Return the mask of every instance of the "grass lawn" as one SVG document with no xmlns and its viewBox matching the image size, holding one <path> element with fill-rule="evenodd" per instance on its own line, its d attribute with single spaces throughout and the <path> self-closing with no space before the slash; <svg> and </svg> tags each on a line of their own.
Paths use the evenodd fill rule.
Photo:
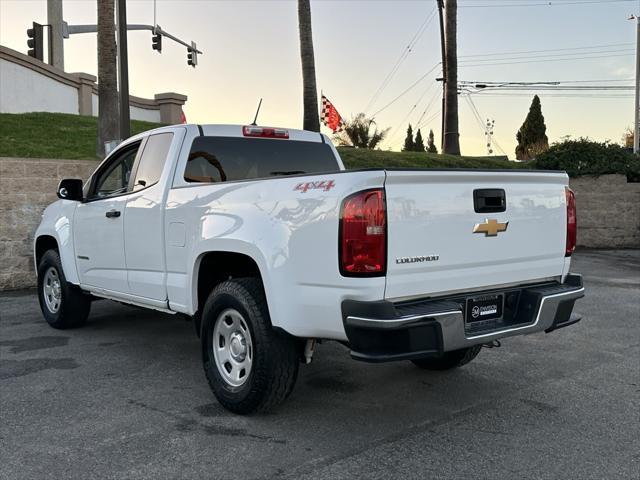
<svg viewBox="0 0 640 480">
<path fill-rule="evenodd" d="M 394 152 L 378 150 L 373 151 L 367 150 L 341 147 L 337 149 L 347 169 L 353 169 L 377 167 L 395 168 L 453 168 L 476 169 L 499 169 L 522 168 L 522 163 L 509 161 L 503 158 L 491 157 L 472 157 L 412 152 Z"/>
<path fill-rule="evenodd" d="M 96 153 L 97 118 L 93 117 L 55 113 L 40 113 L 10 114 L 2 113 L 0 117 L 0 156 L 7 157 L 20 157 L 66 159 L 97 159 Z M 131 121 L 131 128 L 133 135 L 162 125 L 156 123 L 140 121 Z"/>
<path fill-rule="evenodd" d="M 56 159 L 96 159 L 95 146 L 97 131 L 97 119 L 93 117 L 53 113 L 29 113 L 25 114 L 0 114 L 0 156 L 7 157 L 51 158 Z M 523 164 L 493 157 L 459 157 L 448 155 L 408 152 L 374 151 L 342 147 L 338 149 L 346 167 L 350 169 L 381 167 L 430 168 L 472 168 L 491 169 L 520 168 Z M 162 125 L 154 123 L 141 121 L 131 121 L 133 135 Z"/>
</svg>

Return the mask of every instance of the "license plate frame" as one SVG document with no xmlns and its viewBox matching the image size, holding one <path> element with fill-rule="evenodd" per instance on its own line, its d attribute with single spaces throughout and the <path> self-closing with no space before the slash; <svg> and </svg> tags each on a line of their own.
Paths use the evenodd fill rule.
<svg viewBox="0 0 640 480">
<path fill-rule="evenodd" d="M 466 309 L 465 322 L 468 324 L 476 324 L 483 321 L 498 320 L 503 317 L 504 307 L 504 293 L 498 293 L 496 294 L 483 295 L 467 298 L 466 301 Z"/>
</svg>

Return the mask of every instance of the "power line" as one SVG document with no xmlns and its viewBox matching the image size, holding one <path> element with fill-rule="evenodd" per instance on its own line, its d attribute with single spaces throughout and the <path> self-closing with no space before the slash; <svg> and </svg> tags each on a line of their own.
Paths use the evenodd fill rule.
<svg viewBox="0 0 640 480">
<path fill-rule="evenodd" d="M 435 16 L 436 11 L 436 7 L 433 7 L 431 11 L 427 16 L 407 45 L 403 50 L 400 56 L 396 61 L 392 68 L 385 78 L 380 86 L 376 91 L 367 104 L 364 110 L 366 112 L 373 106 L 395 75 L 404 61 L 412 51 L 419 39 L 420 39 Z"/>
<path fill-rule="evenodd" d="M 635 94 L 575 94 L 565 93 L 559 94 L 541 92 L 536 95 L 543 97 L 574 98 L 633 98 Z M 532 93 L 527 94 L 525 93 L 512 93 L 506 92 L 502 93 L 496 92 L 487 93 L 475 92 L 465 92 L 463 93 L 478 94 L 484 97 L 518 97 L 531 98 Z"/>
<path fill-rule="evenodd" d="M 558 57 L 571 58 L 575 56 L 585 55 L 608 54 L 626 52 L 633 52 L 636 50 L 632 48 L 625 48 L 627 49 L 604 50 L 585 52 L 565 53 L 553 54 L 531 55 L 526 56 L 522 55 L 514 57 L 493 58 L 483 59 L 478 59 L 466 60 L 469 62 L 491 62 L 507 60 L 520 60 L 534 58 L 554 58 Z"/>
<path fill-rule="evenodd" d="M 403 120 L 396 125 L 390 134 L 388 138 L 389 138 L 388 142 L 391 144 L 401 130 L 401 128 L 408 119 L 413 112 L 421 101 L 432 88 L 437 85 L 435 82 L 430 84 L 428 88 L 422 93 L 418 99 L 413 105 L 403 119 Z M 430 102 L 427 107 L 428 109 L 431 103 Z M 438 93 L 436 90 L 436 96 Z"/>
<path fill-rule="evenodd" d="M 526 61 L 499 62 L 495 63 L 477 63 L 465 64 L 462 61 L 459 66 L 462 67 L 475 67 L 490 66 L 509 65 L 531 63 L 538 63 L 564 61 L 582 60 L 619 57 L 626 57 L 633 56 L 633 54 L 616 54 L 612 55 L 589 56 L 581 57 L 575 57 L 552 59 L 524 60 Z"/>
<path fill-rule="evenodd" d="M 416 126 L 416 130 L 419 129 L 423 128 L 440 115 L 441 111 L 440 107 L 436 112 L 427 119 L 420 124 Z"/>
<path fill-rule="evenodd" d="M 425 78 L 433 72 L 440 64 L 440 62 L 438 62 L 427 72 L 407 88 L 404 91 L 383 107 L 370 116 L 375 118 L 378 114 L 385 110 L 410 91 L 417 85 Z"/>
<path fill-rule="evenodd" d="M 483 132 L 486 133 L 486 126 L 479 111 L 477 107 L 473 101 L 470 94 L 466 94 L 465 97 L 468 103 L 471 108 L 472 112 L 478 123 Z M 492 142 L 502 153 L 504 155 L 508 156 L 504 149 L 500 146 L 496 139 L 492 136 L 491 138 Z"/>
<path fill-rule="evenodd" d="M 636 45 L 632 42 L 625 42 L 627 43 L 604 44 L 578 47 L 560 48 L 536 50 L 520 51 L 495 52 L 491 53 L 485 53 L 461 55 L 457 58 L 479 57 L 490 56 L 504 55 L 523 54 L 551 52 L 583 50 L 629 46 Z"/>
<path fill-rule="evenodd" d="M 472 5 L 464 3 L 459 4 L 458 8 L 500 8 L 507 7 L 505 8 L 518 7 L 542 7 L 569 6 L 577 5 L 600 4 L 627 3 L 637 0 L 576 0 L 568 1 L 556 0 L 552 1 L 531 3 L 508 3 L 494 4 Z M 485 2 L 489 0 L 481 0 Z"/>
</svg>

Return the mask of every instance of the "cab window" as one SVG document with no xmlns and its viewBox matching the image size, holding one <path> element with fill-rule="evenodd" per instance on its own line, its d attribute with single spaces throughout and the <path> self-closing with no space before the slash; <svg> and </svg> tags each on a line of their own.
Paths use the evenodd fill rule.
<svg viewBox="0 0 640 480">
<path fill-rule="evenodd" d="M 129 182 L 137 153 L 140 146 L 139 142 L 133 145 L 128 146 L 121 151 L 114 154 L 112 159 L 97 174 L 93 188 L 89 199 L 101 199 L 125 193 L 129 190 Z"/>
<path fill-rule="evenodd" d="M 135 179 L 133 185 L 133 189 L 138 189 L 148 187 L 157 183 L 162 173 L 173 138 L 172 132 L 150 135 L 145 143 L 135 175 Z"/>
</svg>

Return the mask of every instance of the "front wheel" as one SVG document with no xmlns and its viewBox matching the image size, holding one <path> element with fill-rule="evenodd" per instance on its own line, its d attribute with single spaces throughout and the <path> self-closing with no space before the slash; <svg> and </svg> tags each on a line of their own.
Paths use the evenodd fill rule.
<svg viewBox="0 0 640 480">
<path fill-rule="evenodd" d="M 479 353 L 483 345 L 476 345 L 474 346 L 453 351 L 445 352 L 441 357 L 436 357 L 413 360 L 412 361 L 417 367 L 428 370 L 447 370 L 460 367 L 472 361 Z"/>
<path fill-rule="evenodd" d="M 211 388 L 218 401 L 230 411 L 241 414 L 271 410 L 286 399 L 292 391 L 297 377 L 299 362 L 298 342 L 290 335 L 276 331 L 271 326 L 266 300 L 261 282 L 253 278 L 241 278 L 220 283 L 209 296 L 202 313 L 202 348 L 204 369 Z"/>
<path fill-rule="evenodd" d="M 38 266 L 38 294 L 39 302 L 44 318 L 51 327 L 58 329 L 66 329 L 78 327 L 84 324 L 89 314 L 92 300 L 76 286 L 68 283 L 65 278 L 58 252 L 54 250 L 48 250 L 43 255 Z"/>
</svg>

